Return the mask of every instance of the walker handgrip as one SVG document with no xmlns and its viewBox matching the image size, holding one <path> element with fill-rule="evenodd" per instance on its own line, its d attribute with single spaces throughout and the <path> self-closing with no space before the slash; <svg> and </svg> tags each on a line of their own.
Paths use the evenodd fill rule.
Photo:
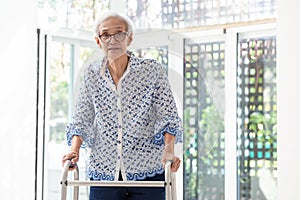
<svg viewBox="0 0 300 200">
<path fill-rule="evenodd" d="M 73 168 L 77 166 L 76 162 L 75 164 L 70 163 L 72 164 L 69 165 L 69 168 Z"/>
</svg>

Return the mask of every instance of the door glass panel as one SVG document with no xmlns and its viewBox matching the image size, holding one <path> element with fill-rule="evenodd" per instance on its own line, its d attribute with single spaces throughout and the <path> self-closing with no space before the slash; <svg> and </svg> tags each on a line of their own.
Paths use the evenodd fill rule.
<svg viewBox="0 0 300 200">
<path fill-rule="evenodd" d="M 47 73 L 47 78 L 46 87 L 48 90 L 46 105 L 47 104 L 46 114 L 49 116 L 46 119 L 46 123 L 45 145 L 47 150 L 45 154 L 46 160 L 44 164 L 45 172 L 45 178 L 44 182 L 48 185 L 45 188 L 45 196 L 49 199 L 58 199 L 60 192 L 60 185 L 58 181 L 61 177 L 61 159 L 67 149 L 64 141 L 65 137 L 65 129 L 68 119 L 69 110 L 68 97 L 69 97 L 71 74 L 70 75 L 71 65 L 71 45 L 69 44 L 57 42 L 51 42 L 49 52 L 49 63 Z"/>
<path fill-rule="evenodd" d="M 237 79 L 238 85 L 237 96 L 238 100 L 237 115 L 238 119 L 237 123 L 238 127 L 238 162 L 239 168 L 238 172 L 239 186 L 239 199 L 244 200 L 252 199 L 261 200 L 271 200 L 276 199 L 277 183 L 277 115 L 276 86 L 276 39 L 274 35 L 269 37 L 251 38 L 239 38 L 239 47 L 240 51 Z"/>
<path fill-rule="evenodd" d="M 45 145 L 47 150 L 45 154 L 46 160 L 44 165 L 45 173 L 45 195 L 48 199 L 59 199 L 61 190 L 59 182 L 62 173 L 61 162 L 62 156 L 68 152 L 69 148 L 66 143 L 65 138 L 65 133 L 66 125 L 72 117 L 74 83 L 79 72 L 79 68 L 83 65 L 94 52 L 94 48 L 84 47 L 78 47 L 72 44 L 53 41 L 51 40 L 49 52 L 49 67 L 46 86 L 49 90 L 47 97 L 47 108 L 46 112 L 48 116 L 46 120 L 46 141 Z M 80 180 L 86 180 L 86 166 L 87 154 L 83 148 L 80 153 L 80 159 L 78 163 L 79 168 Z M 79 188 L 80 195 L 80 199 L 88 199 L 88 188 L 83 186 Z M 74 52 L 78 52 L 80 56 L 77 66 L 75 66 L 75 56 Z M 68 199 L 72 199 L 71 187 L 69 188 L 68 195 Z"/>
<path fill-rule="evenodd" d="M 224 101 L 220 101 L 224 96 L 224 41 L 217 41 L 198 43 L 191 40 L 185 40 L 184 53 L 185 59 L 184 74 L 185 78 L 184 95 L 184 153 L 184 186 L 185 190 L 184 199 L 201 199 L 220 200 L 224 199 L 224 174 L 225 158 L 224 109 Z"/>
</svg>

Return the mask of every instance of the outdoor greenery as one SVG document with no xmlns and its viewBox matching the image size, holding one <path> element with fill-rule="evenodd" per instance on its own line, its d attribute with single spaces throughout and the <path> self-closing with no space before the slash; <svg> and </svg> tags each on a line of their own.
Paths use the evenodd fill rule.
<svg viewBox="0 0 300 200">
<path fill-rule="evenodd" d="M 199 121 L 197 121 L 199 127 L 197 130 L 189 126 L 190 122 L 192 118 L 190 108 L 186 108 L 184 112 L 184 148 L 185 152 L 184 156 L 185 170 L 190 173 L 186 179 L 185 184 L 186 191 L 185 192 L 186 197 L 195 197 L 199 194 L 203 193 L 205 191 L 200 191 L 200 188 L 204 188 L 207 181 L 210 182 L 207 173 L 211 173 L 212 176 L 219 176 L 217 169 L 225 164 L 223 159 L 224 153 L 224 120 L 222 116 L 218 111 L 214 105 L 210 105 L 205 108 L 200 112 Z M 218 184 L 223 184 L 223 181 L 219 181 Z M 223 153 L 219 152 L 223 147 Z M 204 171 L 199 169 L 204 169 Z"/>
<path fill-rule="evenodd" d="M 255 112 L 250 115 L 249 120 L 248 126 L 250 139 L 252 141 L 261 149 L 261 148 L 265 147 L 265 155 L 260 155 L 263 157 L 271 159 L 272 161 L 276 161 L 277 159 L 277 112 L 272 112 L 269 114 L 264 114 L 260 112 Z M 249 155 L 253 157 L 254 157 L 253 153 Z"/>
</svg>

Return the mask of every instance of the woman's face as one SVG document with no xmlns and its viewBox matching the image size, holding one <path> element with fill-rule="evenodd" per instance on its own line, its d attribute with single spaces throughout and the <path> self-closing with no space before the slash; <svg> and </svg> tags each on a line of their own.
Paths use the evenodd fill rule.
<svg viewBox="0 0 300 200">
<path fill-rule="evenodd" d="M 99 46 L 99 47 L 103 49 L 105 55 L 111 60 L 113 60 L 125 54 L 126 54 L 127 48 L 130 44 L 132 40 L 132 33 L 126 34 L 124 34 L 125 36 L 124 40 L 120 41 L 117 41 L 115 37 L 117 36 L 109 36 L 117 33 L 126 32 L 127 28 L 126 23 L 122 20 L 116 17 L 111 17 L 107 19 L 99 26 L 99 32 L 98 30 L 99 35 L 106 35 L 106 37 L 111 37 L 106 42 L 101 41 L 99 37 L 95 37 L 96 41 Z"/>
</svg>

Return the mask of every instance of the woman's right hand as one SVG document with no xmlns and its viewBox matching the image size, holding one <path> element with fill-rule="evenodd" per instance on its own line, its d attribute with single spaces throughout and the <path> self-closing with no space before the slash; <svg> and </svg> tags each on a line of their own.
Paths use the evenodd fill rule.
<svg viewBox="0 0 300 200">
<path fill-rule="evenodd" d="M 68 160 L 72 161 L 71 162 L 71 165 L 70 170 L 76 169 L 75 168 L 77 161 L 78 163 L 79 157 L 79 151 L 83 140 L 81 136 L 78 136 L 76 135 L 72 137 L 72 139 L 71 152 L 63 156 L 62 162 L 62 166 L 64 166 L 64 163 Z"/>
<path fill-rule="evenodd" d="M 79 158 L 79 151 L 73 151 L 63 156 L 62 162 L 62 166 L 64 166 L 64 163 L 68 160 L 72 161 L 71 162 L 71 164 L 69 170 L 74 170 L 77 162 L 78 162 Z"/>
</svg>

